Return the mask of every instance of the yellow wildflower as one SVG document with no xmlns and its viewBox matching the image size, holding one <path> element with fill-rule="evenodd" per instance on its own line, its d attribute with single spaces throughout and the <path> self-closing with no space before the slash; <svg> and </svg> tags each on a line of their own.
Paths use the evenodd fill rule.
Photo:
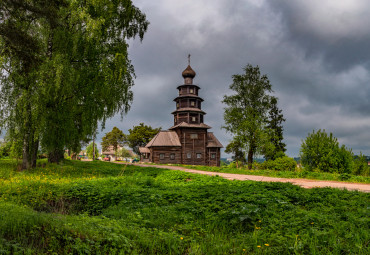
<svg viewBox="0 0 370 255">
<path fill-rule="evenodd" d="M 261 248 L 261 246 L 259 245 L 256 247 Z"/>
<path fill-rule="evenodd" d="M 183 237 L 180 237 L 181 240 L 183 240 Z"/>
<path fill-rule="evenodd" d="M 269 244 L 265 244 L 265 246 L 269 246 Z"/>
</svg>

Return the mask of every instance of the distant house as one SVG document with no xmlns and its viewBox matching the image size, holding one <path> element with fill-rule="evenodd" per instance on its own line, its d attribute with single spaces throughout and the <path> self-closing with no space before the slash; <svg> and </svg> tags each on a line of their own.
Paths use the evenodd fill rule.
<svg viewBox="0 0 370 255">
<path fill-rule="evenodd" d="M 114 146 L 109 146 L 106 151 L 103 151 L 103 148 L 101 151 L 102 158 L 108 157 L 109 159 L 110 157 L 110 161 L 115 161 L 117 160 L 116 155 L 116 153 L 113 147 Z M 122 149 L 122 147 L 118 145 L 117 150 L 118 152 L 121 147 Z"/>
<path fill-rule="evenodd" d="M 124 160 L 124 158 L 120 156 L 119 157 L 120 151 L 123 147 L 122 147 L 118 145 L 117 149 L 117 153 L 118 155 L 116 158 L 116 154 L 114 150 L 113 146 L 109 146 L 107 150 L 105 151 L 101 150 L 101 152 L 102 158 L 107 157 L 111 158 L 110 159 L 110 161 Z M 137 156 L 132 150 L 128 150 L 130 157 L 135 157 Z"/>
<path fill-rule="evenodd" d="M 185 164 L 192 165 L 201 165 L 220 166 L 220 150 L 223 146 L 218 140 L 213 133 L 208 131 L 211 127 L 203 123 L 205 112 L 201 110 L 201 105 L 204 100 L 198 96 L 200 87 L 192 83 L 196 73 L 190 66 L 190 59 L 189 64 L 182 74 L 184 80 L 184 84 L 177 87 L 179 94 L 174 100 L 176 103 L 176 110 L 171 113 L 174 115 L 174 125 L 168 130 L 161 131 L 144 147 L 139 148 L 142 162 Z"/>
</svg>

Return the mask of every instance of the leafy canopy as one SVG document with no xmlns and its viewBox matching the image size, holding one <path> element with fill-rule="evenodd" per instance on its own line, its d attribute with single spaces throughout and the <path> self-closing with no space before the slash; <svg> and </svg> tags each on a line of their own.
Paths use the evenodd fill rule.
<svg viewBox="0 0 370 255">
<path fill-rule="evenodd" d="M 348 173 L 352 170 L 353 164 L 353 154 L 351 149 L 347 149 L 344 145 L 340 146 L 336 137 L 335 138 L 331 132 L 328 136 L 325 130 L 320 129 L 316 133 L 314 129 L 313 132 L 308 134 L 308 135 L 304 141 L 302 141 L 300 152 L 301 162 L 306 169 L 310 171 L 317 169 L 324 172 L 339 173 Z"/>
<path fill-rule="evenodd" d="M 126 138 L 128 144 L 130 148 L 132 148 L 135 153 L 139 155 L 139 147 L 142 147 L 146 145 L 161 129 L 161 127 L 157 128 L 152 128 L 152 127 L 148 125 L 144 125 L 144 123 L 141 123 L 137 126 L 135 126 L 131 129 L 129 129 L 129 133 Z"/>
<path fill-rule="evenodd" d="M 135 76 L 133 67 L 128 57 L 128 40 L 139 36 L 142 40 L 149 24 L 144 14 L 128 0 L 31 0 L 27 1 L 13 0 L 0 1 L 0 59 L 2 83 L 0 97 L 0 122 L 7 130 L 15 130 L 12 138 L 22 140 L 23 151 L 36 152 L 39 138 L 43 148 L 48 152 L 50 160 L 58 162 L 66 147 L 78 151 L 81 146 L 81 142 L 94 133 L 100 120 L 103 126 L 106 119 L 119 112 L 123 115 L 129 110 L 133 98 L 131 89 L 134 84 L 133 80 Z M 23 157 L 30 158 L 24 152 Z"/>
<path fill-rule="evenodd" d="M 103 149 L 103 151 L 106 151 L 110 148 L 108 147 L 112 147 L 115 152 L 117 153 L 118 146 L 122 147 L 124 145 L 125 141 L 125 135 L 121 130 L 116 127 L 114 127 L 111 132 L 106 133 L 106 135 L 102 138 L 102 142 L 101 145 Z"/>
<path fill-rule="evenodd" d="M 270 135 L 270 131 L 267 126 L 268 120 L 268 113 L 271 108 L 273 96 L 270 95 L 273 91 L 269 80 L 266 75 L 261 75 L 260 70 L 258 66 L 254 67 L 249 64 L 243 69 L 245 73 L 232 76 L 233 82 L 230 86 L 230 89 L 235 93 L 229 96 L 225 95 L 222 102 L 226 105 L 224 115 L 225 124 L 223 127 L 228 132 L 234 136 L 234 141 L 237 140 L 240 144 L 240 149 L 248 152 L 248 166 L 251 170 L 253 160 L 253 156 L 257 153 L 262 153 L 264 148 L 272 146 Z"/>
</svg>

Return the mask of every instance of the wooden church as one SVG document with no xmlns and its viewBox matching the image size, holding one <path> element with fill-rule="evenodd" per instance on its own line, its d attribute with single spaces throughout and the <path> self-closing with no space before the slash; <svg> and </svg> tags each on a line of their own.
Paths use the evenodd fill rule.
<svg viewBox="0 0 370 255">
<path fill-rule="evenodd" d="M 142 161 L 147 162 L 169 164 L 169 163 L 176 164 L 199 165 L 220 166 L 220 150 L 223 146 L 213 134 L 207 130 L 212 128 L 204 123 L 204 116 L 206 113 L 200 108 L 204 100 L 198 95 L 200 87 L 192 83 L 196 74 L 190 65 L 190 54 L 188 67 L 182 73 L 184 80 L 184 84 L 177 87 L 178 91 L 178 95 L 174 100 L 176 104 L 176 110 L 171 113 L 174 115 L 174 124 L 169 130 L 161 131 L 144 147 L 139 148 L 141 155 Z"/>
</svg>

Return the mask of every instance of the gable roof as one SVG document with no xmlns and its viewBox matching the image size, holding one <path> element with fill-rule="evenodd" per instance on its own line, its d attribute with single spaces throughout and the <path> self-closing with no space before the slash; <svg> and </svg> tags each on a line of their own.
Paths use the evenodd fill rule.
<svg viewBox="0 0 370 255">
<path fill-rule="evenodd" d="M 160 131 L 145 147 L 147 148 L 151 147 L 166 146 L 180 146 L 181 148 L 181 144 L 180 141 L 176 132 L 172 131 L 166 131 L 168 130 L 164 131 Z"/>
<path fill-rule="evenodd" d="M 173 129 L 180 127 L 187 128 L 203 128 L 210 129 L 211 127 L 203 123 L 197 124 L 190 124 L 185 122 L 181 122 L 181 123 L 171 127 L 170 130 Z"/>
<path fill-rule="evenodd" d="M 139 152 L 142 153 L 150 153 L 150 150 L 148 148 L 144 147 L 139 147 Z"/>
<path fill-rule="evenodd" d="M 207 133 L 208 139 L 208 143 L 207 147 L 210 148 L 210 147 L 223 148 L 223 146 L 219 141 L 214 135 L 213 132 L 209 132 Z"/>
</svg>

